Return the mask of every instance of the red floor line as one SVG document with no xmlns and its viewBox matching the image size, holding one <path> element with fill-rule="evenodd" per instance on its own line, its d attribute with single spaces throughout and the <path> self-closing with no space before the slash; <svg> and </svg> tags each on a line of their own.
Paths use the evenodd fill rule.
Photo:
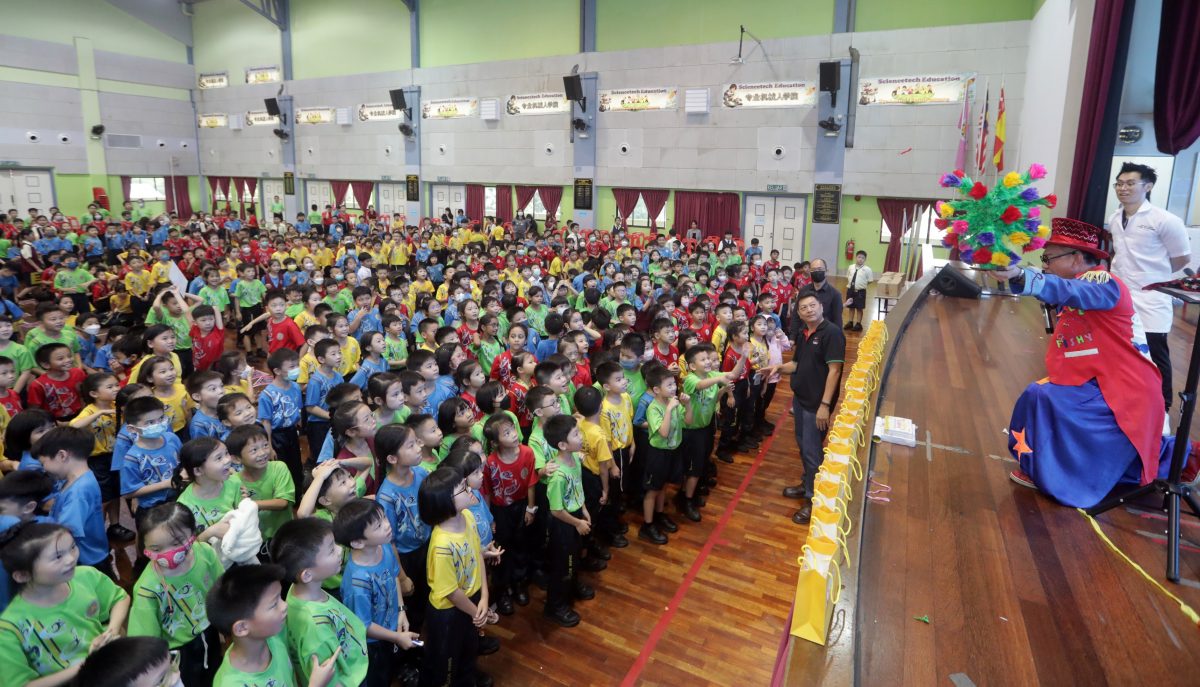
<svg viewBox="0 0 1200 687">
<path fill-rule="evenodd" d="M 769 435 L 759 449 L 757 457 L 736 491 L 677 590 L 664 612 L 649 635 L 637 658 L 621 683 L 621 687 L 633 687 L 677 611 L 684 597 L 719 539 L 742 497 L 762 463 L 778 432 L 778 428 Z"/>
</svg>

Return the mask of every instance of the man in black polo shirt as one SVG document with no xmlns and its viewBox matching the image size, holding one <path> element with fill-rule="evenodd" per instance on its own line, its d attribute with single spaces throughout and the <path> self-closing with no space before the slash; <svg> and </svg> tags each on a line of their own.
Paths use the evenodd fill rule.
<svg viewBox="0 0 1200 687">
<path fill-rule="evenodd" d="M 845 338 L 840 326 L 825 318 L 817 294 L 807 291 L 798 296 L 797 316 L 803 325 L 798 334 L 793 361 L 779 366 L 779 373 L 791 373 L 791 382 L 796 443 L 800 450 L 804 468 L 802 484 L 783 489 L 786 498 L 798 498 L 808 500 L 792 517 L 796 524 L 807 524 L 810 519 L 815 474 L 823 461 L 823 444 L 831 419 L 832 410 L 836 403 L 845 356 Z M 764 369 L 764 375 L 770 374 Z"/>
<path fill-rule="evenodd" d="M 811 294 L 815 296 L 823 307 L 824 318 L 833 323 L 838 329 L 842 328 L 843 297 L 827 278 L 827 269 L 825 261 L 821 259 L 813 259 L 810 273 L 812 283 L 802 287 L 797 295 L 797 302 L 804 294 Z M 793 318 L 790 324 L 789 338 L 798 342 L 803 323 L 797 318 Z"/>
</svg>

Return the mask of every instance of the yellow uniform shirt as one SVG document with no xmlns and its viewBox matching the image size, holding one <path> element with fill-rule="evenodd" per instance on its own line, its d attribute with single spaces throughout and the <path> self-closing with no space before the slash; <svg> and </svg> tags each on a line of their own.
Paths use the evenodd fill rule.
<svg viewBox="0 0 1200 687">
<path fill-rule="evenodd" d="M 504 238 L 504 229 L 502 225 L 497 225 L 492 228 L 491 233 L 491 238 L 495 241 L 502 241 Z"/>
<path fill-rule="evenodd" d="M 170 282 L 170 270 L 172 263 L 168 262 L 164 263 L 160 261 L 156 261 L 150 269 L 150 275 L 154 284 L 162 284 Z"/>
<path fill-rule="evenodd" d="M 151 356 L 146 355 L 141 357 L 131 370 L 129 378 L 130 382 L 136 382 L 142 366 Z M 172 352 L 170 356 L 178 378 L 182 378 L 182 368 L 177 352 Z"/>
<path fill-rule="evenodd" d="M 334 256 L 332 250 L 327 247 L 324 247 L 314 251 L 313 255 L 314 261 L 317 266 L 323 268 L 331 266 L 334 260 Z"/>
<path fill-rule="evenodd" d="M 632 423 L 634 412 L 632 401 L 628 393 L 622 393 L 618 402 L 610 402 L 610 394 L 605 394 L 601 407 L 600 418 L 600 424 L 611 444 L 612 449 L 622 449 L 628 447 L 632 444 Z"/>
<path fill-rule="evenodd" d="M 312 352 L 308 352 L 299 358 L 299 376 L 297 380 L 300 384 L 306 384 L 314 371 L 320 366 Z"/>
<path fill-rule="evenodd" d="M 348 337 L 345 341 L 339 342 L 343 358 L 342 365 L 337 368 L 337 373 L 343 376 L 350 373 L 357 371 L 361 357 L 361 350 L 359 342 L 352 337 Z"/>
<path fill-rule="evenodd" d="M 607 432 L 599 424 L 585 419 L 578 423 L 583 437 L 582 466 L 594 475 L 599 475 L 602 466 L 607 469 L 604 464 L 613 460 Z"/>
<path fill-rule="evenodd" d="M 308 248 L 301 246 L 295 246 L 290 251 L 290 256 L 300 263 L 305 257 L 309 257 L 311 253 Z"/>
<path fill-rule="evenodd" d="M 124 277 L 124 282 L 127 292 L 131 295 L 143 298 L 147 296 L 153 284 L 155 283 L 151 273 L 144 271 L 138 272 L 130 272 Z"/>
<path fill-rule="evenodd" d="M 719 355 L 724 356 L 724 351 L 727 341 L 727 332 L 723 325 L 718 325 L 713 330 L 711 342 Z"/>
<path fill-rule="evenodd" d="M 320 323 L 317 317 L 306 310 L 301 310 L 293 319 L 303 336 L 305 330 L 309 327 Z"/>
<path fill-rule="evenodd" d="M 161 396 L 155 393 L 155 397 L 163 403 L 165 417 L 170 421 L 172 430 L 177 432 L 186 427 L 190 418 L 189 398 L 185 386 L 176 381 L 169 396 Z"/>
<path fill-rule="evenodd" d="M 429 243 L 430 250 L 442 250 L 446 248 L 446 239 L 444 234 L 436 233 L 431 236 Z"/>
<path fill-rule="evenodd" d="M 468 509 L 461 512 L 465 525 L 463 532 L 450 532 L 439 525 L 433 527 L 428 546 L 427 561 L 427 578 L 430 589 L 429 600 L 434 609 L 444 610 L 452 608 L 453 604 L 448 597 L 457 590 L 462 590 L 469 598 L 481 589 L 483 560 L 480 541 L 475 525 L 475 518 Z"/>
<path fill-rule="evenodd" d="M 95 456 L 112 452 L 115 443 L 116 431 L 116 425 L 115 414 L 102 414 L 95 418 L 89 426 L 84 428 L 92 432 L 95 438 L 95 442 L 91 455 Z M 80 411 L 80 416 L 85 417 L 100 412 L 99 408 L 93 404 L 89 404 Z"/>
<path fill-rule="evenodd" d="M 285 260 L 292 256 L 288 251 L 275 251 L 270 255 L 270 259 L 278 261 L 282 264 Z"/>
<path fill-rule="evenodd" d="M 448 244 L 450 250 L 456 251 L 460 251 L 464 248 L 465 241 L 461 234 L 457 234 L 450 238 Z"/>
<path fill-rule="evenodd" d="M 558 277 L 563 274 L 564 264 L 561 258 L 556 255 L 551 262 L 549 271 L 552 276 Z"/>
</svg>

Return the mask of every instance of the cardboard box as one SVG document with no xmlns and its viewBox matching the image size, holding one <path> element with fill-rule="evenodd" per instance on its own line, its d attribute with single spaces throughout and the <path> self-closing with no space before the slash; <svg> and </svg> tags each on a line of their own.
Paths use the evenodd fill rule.
<svg viewBox="0 0 1200 687">
<path fill-rule="evenodd" d="M 898 272 L 885 272 L 877 282 L 877 297 L 888 298 L 898 298 L 902 293 L 906 284 L 903 275 Z"/>
</svg>

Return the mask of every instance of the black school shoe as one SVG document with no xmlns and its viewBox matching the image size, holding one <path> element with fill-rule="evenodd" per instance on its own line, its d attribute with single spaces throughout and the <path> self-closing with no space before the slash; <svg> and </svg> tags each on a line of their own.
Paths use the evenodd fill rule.
<svg viewBox="0 0 1200 687">
<path fill-rule="evenodd" d="M 588 601 L 595 598 L 595 591 L 591 586 L 581 583 L 577 583 L 574 590 L 574 595 L 575 599 L 583 601 Z"/>
<path fill-rule="evenodd" d="M 590 558 L 584 558 L 579 565 L 579 569 L 589 572 L 599 572 L 605 570 L 608 564 L 604 559 Z"/>
<path fill-rule="evenodd" d="M 690 521 L 697 522 L 701 521 L 701 516 L 694 504 L 692 499 L 689 499 L 681 493 L 676 498 L 676 507 L 681 514 Z"/>
<path fill-rule="evenodd" d="M 589 556 L 593 558 L 605 561 L 611 560 L 611 553 L 607 547 L 593 541 L 589 548 Z"/>
<path fill-rule="evenodd" d="M 639 529 L 638 538 L 656 545 L 664 545 L 668 543 L 668 539 L 666 535 L 661 532 L 656 525 L 652 524 L 643 524 Z"/>
<path fill-rule="evenodd" d="M 493 687 L 494 683 L 492 676 L 476 669 L 476 674 L 474 684 L 475 687 Z"/>
<path fill-rule="evenodd" d="M 523 607 L 529 605 L 530 599 L 527 587 L 522 586 L 517 589 L 514 595 L 514 600 L 516 604 Z"/>
<path fill-rule="evenodd" d="M 627 538 L 624 534 L 618 533 L 611 538 L 610 547 L 619 549 L 627 547 L 629 543 Z"/>
<path fill-rule="evenodd" d="M 119 524 L 112 524 L 107 529 L 106 534 L 109 539 L 124 543 L 132 542 L 136 537 L 136 533 L 129 529 Z"/>
<path fill-rule="evenodd" d="M 503 594 L 498 599 L 496 605 L 498 614 L 505 616 L 510 616 L 514 614 L 515 610 L 512 597 L 508 594 Z"/>
<path fill-rule="evenodd" d="M 668 516 L 663 512 L 655 513 L 655 524 L 657 524 L 659 528 L 668 533 L 674 533 L 678 531 L 678 525 Z"/>
<path fill-rule="evenodd" d="M 479 656 L 486 656 L 497 652 L 500 648 L 500 642 L 496 638 L 486 635 L 481 635 L 479 638 L 478 653 Z"/>
<path fill-rule="evenodd" d="M 563 607 L 553 610 L 548 609 L 544 611 L 543 616 L 548 619 L 565 628 L 572 628 L 579 624 L 581 619 L 578 613 L 568 607 Z"/>
</svg>

